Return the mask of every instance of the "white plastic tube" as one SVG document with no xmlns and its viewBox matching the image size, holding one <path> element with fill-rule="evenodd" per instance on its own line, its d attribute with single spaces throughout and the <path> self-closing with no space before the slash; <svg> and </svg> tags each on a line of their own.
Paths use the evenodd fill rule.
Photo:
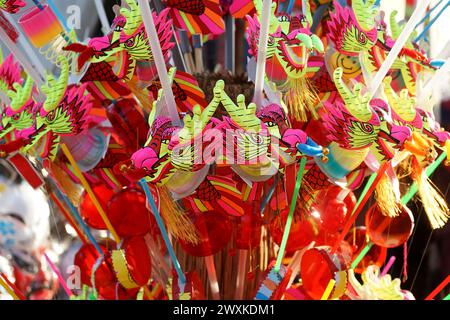
<svg viewBox="0 0 450 320">
<path fill-rule="evenodd" d="M 167 115 L 171 118 L 173 125 L 178 126 L 181 124 L 174 96 L 172 90 L 171 83 L 167 73 L 167 69 L 157 33 L 154 23 L 148 0 L 138 0 L 139 7 L 140 7 L 143 20 L 156 66 L 158 74 L 164 94 L 167 110 Z"/>
</svg>

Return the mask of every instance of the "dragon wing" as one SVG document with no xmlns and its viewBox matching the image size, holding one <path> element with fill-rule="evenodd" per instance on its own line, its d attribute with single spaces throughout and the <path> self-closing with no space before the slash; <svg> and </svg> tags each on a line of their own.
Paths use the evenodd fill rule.
<svg viewBox="0 0 450 320">
<path fill-rule="evenodd" d="M 189 35 L 196 34 L 201 34 L 205 35 L 210 34 L 218 35 L 223 33 L 225 29 L 225 25 L 222 16 L 222 12 L 219 0 L 167 0 L 166 4 L 170 9 L 170 13 L 174 22 L 174 25 L 179 29 L 188 31 Z"/>
<path fill-rule="evenodd" d="M 68 88 L 64 97 L 58 107 L 51 114 L 47 115 L 47 125 L 50 130 L 56 134 L 67 135 L 77 135 L 85 129 L 89 112 L 92 107 L 91 95 L 85 95 L 86 84 L 81 86 L 72 86 Z"/>
</svg>

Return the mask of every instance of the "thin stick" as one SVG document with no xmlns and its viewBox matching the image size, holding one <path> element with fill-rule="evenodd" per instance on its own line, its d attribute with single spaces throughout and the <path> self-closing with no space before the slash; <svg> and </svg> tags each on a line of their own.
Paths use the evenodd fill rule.
<svg viewBox="0 0 450 320">
<path fill-rule="evenodd" d="M 210 287 L 213 299 L 216 300 L 220 300 L 220 292 L 215 265 L 214 261 L 214 257 L 215 256 L 211 255 L 210 256 L 204 257 L 204 259 L 207 271 L 209 283 L 210 283 Z"/>
<path fill-rule="evenodd" d="M 448 275 L 445 280 L 434 289 L 425 299 L 426 300 L 431 300 L 440 292 L 450 283 L 450 275 Z"/>
<path fill-rule="evenodd" d="M 351 267 L 352 269 L 356 268 L 356 267 L 362 260 L 369 251 L 372 248 L 373 244 L 372 242 L 369 242 L 355 259 L 352 264 Z"/>
<path fill-rule="evenodd" d="M 328 284 L 321 298 L 321 300 L 328 300 L 329 297 L 333 289 L 335 284 L 335 280 L 333 279 L 331 279 Z"/>
<path fill-rule="evenodd" d="M 4 30 L 0 28 L 0 38 L 9 50 L 19 62 L 27 73 L 29 74 L 36 84 L 40 87 L 44 84 L 43 77 L 34 69 L 29 60 L 17 46 L 9 37 Z"/>
<path fill-rule="evenodd" d="M 447 155 L 446 152 L 442 152 L 440 156 L 429 166 L 427 167 L 426 172 L 427 176 L 430 177 L 439 166 L 446 158 Z M 418 187 L 416 182 L 411 187 L 407 194 L 406 194 L 402 197 L 401 202 L 405 206 L 415 195 L 418 191 Z"/>
<path fill-rule="evenodd" d="M 260 30 L 260 34 L 258 50 L 257 61 L 256 75 L 255 84 L 255 90 L 254 101 L 259 109 L 262 105 L 265 74 L 267 51 L 268 38 L 270 25 L 270 19 L 272 0 L 264 0 L 262 8 L 262 12 L 260 22 L 261 27 Z"/>
<path fill-rule="evenodd" d="M 375 95 L 383 80 L 405 44 L 411 34 L 414 30 L 417 23 L 425 13 L 428 6 L 431 2 L 431 0 L 424 0 L 419 2 L 418 2 L 417 6 L 408 22 L 396 41 L 395 44 L 390 51 L 386 59 L 375 76 L 371 85 L 371 90 L 370 88 L 371 97 Z"/>
<path fill-rule="evenodd" d="M 15 299 L 13 300 L 21 300 L 11 287 L 7 284 L 3 278 L 3 277 L 0 276 L 0 284 L 7 292 L 9 294 Z"/>
<path fill-rule="evenodd" d="M 44 7 L 39 0 L 32 0 L 34 4 L 38 7 L 40 11 L 43 11 L 44 9 Z"/>
<path fill-rule="evenodd" d="M 47 0 L 47 2 L 50 7 L 58 19 L 59 21 L 63 26 L 66 32 L 69 33 L 70 31 L 70 30 L 66 22 L 66 20 L 52 0 Z"/>
<path fill-rule="evenodd" d="M 242 300 L 243 298 L 244 286 L 245 281 L 246 265 L 247 260 L 248 252 L 247 250 L 239 250 L 238 265 L 237 275 L 236 282 L 236 288 L 235 299 L 238 300 Z"/>
<path fill-rule="evenodd" d="M 431 27 L 441 16 L 450 5 L 450 1 L 449 0 L 446 4 L 436 16 L 425 26 L 423 30 L 414 40 L 414 42 L 417 42 L 424 37 Z"/>
<path fill-rule="evenodd" d="M 376 186 L 380 180 L 387 168 L 390 162 L 385 162 L 375 175 L 370 178 L 364 190 L 363 194 L 361 194 L 360 198 L 357 205 L 353 211 L 352 216 L 348 220 L 334 246 L 331 251 L 332 255 L 335 253 L 339 245 L 345 237 L 351 227 L 368 200 L 372 194 Z"/>
<path fill-rule="evenodd" d="M 179 262 L 176 256 L 163 221 L 161 217 L 158 209 L 145 179 L 139 180 L 139 184 L 145 193 L 147 198 L 148 203 L 150 204 L 151 210 L 156 220 L 162 236 L 165 243 L 173 264 L 176 271 L 179 279 L 182 283 L 186 283 L 186 279 Z"/>
<path fill-rule="evenodd" d="M 382 273 L 381 271 L 381 276 L 382 276 L 386 275 L 392 266 L 395 262 L 396 258 L 395 256 L 392 256 L 389 260 L 388 262 L 383 269 Z"/>
<path fill-rule="evenodd" d="M 89 229 L 86 225 L 75 207 L 65 195 L 56 187 L 54 189 L 58 198 L 62 199 L 66 205 L 69 209 L 71 213 L 83 230 L 85 234 L 96 250 L 99 254 L 99 256 L 103 256 L 103 252 L 100 248 L 92 234 Z"/>
<path fill-rule="evenodd" d="M 44 255 L 44 256 L 48 264 L 53 271 L 56 275 L 60 284 L 63 288 L 69 298 L 73 295 L 73 294 L 66 284 L 66 282 L 62 276 L 60 272 L 56 266 L 51 260 L 45 252 Z"/>
<path fill-rule="evenodd" d="M 154 59 L 161 85 L 164 92 L 164 97 L 166 102 L 167 114 L 171 119 L 174 125 L 177 126 L 181 125 L 175 100 L 172 90 L 172 87 L 167 73 L 167 69 L 156 29 L 154 23 L 148 0 L 138 0 L 138 3 L 141 10 L 142 17 L 145 27 Z"/>
<path fill-rule="evenodd" d="M 192 38 L 195 56 L 195 60 L 196 70 L 197 73 L 202 73 L 204 69 L 203 60 L 203 42 L 201 36 L 201 35 L 196 34 L 192 36 Z"/>
<path fill-rule="evenodd" d="M 102 26 L 103 31 L 106 35 L 110 30 L 110 24 L 108 20 L 107 15 L 105 10 L 104 5 L 102 0 L 95 0 L 95 4 L 97 12 L 99 16 Z"/>
<path fill-rule="evenodd" d="M 61 148 L 63 152 L 71 164 L 78 178 L 88 194 L 94 205 L 97 209 L 101 217 L 114 239 L 117 244 L 121 243 L 120 242 L 120 238 L 116 232 L 109 219 L 106 214 L 106 213 L 86 179 L 78 166 L 78 165 L 69 150 L 65 144 L 61 144 Z"/>
<path fill-rule="evenodd" d="M 296 184 L 294 190 L 293 196 L 291 201 L 289 215 L 288 215 L 281 243 L 276 262 L 274 269 L 277 273 L 279 271 L 281 266 L 290 232 L 292 222 L 297 200 L 303 177 L 305 167 L 306 163 L 306 157 L 302 157 L 300 164 L 299 170 L 297 176 Z"/>
<path fill-rule="evenodd" d="M 235 20 L 231 15 L 227 15 L 225 18 L 226 34 L 226 43 L 225 50 L 226 48 L 225 63 L 226 69 L 232 72 L 232 74 L 235 74 Z"/>
<path fill-rule="evenodd" d="M 27 300 L 27 299 L 22 292 L 18 289 L 16 285 L 10 281 L 6 275 L 0 272 L 0 278 L 4 278 L 3 279 L 8 286 L 10 287 L 20 300 Z"/>
</svg>

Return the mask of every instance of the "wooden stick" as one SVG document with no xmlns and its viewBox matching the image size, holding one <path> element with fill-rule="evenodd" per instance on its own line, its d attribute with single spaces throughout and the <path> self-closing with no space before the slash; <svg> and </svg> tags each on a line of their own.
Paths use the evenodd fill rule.
<svg viewBox="0 0 450 320">
<path fill-rule="evenodd" d="M 114 239 L 117 244 L 119 244 L 121 240 L 115 230 L 106 214 L 106 213 L 86 179 L 78 166 L 78 165 L 69 150 L 65 144 L 61 144 L 61 148 L 63 152 L 71 164 L 78 178 L 88 194 L 94 205 L 98 211 L 101 217 Z"/>
</svg>

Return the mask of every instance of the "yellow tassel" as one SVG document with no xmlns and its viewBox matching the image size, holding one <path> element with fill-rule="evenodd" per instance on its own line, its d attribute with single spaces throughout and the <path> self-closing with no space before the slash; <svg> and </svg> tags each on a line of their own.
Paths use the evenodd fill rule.
<svg viewBox="0 0 450 320">
<path fill-rule="evenodd" d="M 135 78 L 134 78 L 128 82 L 127 83 L 127 84 L 131 91 L 134 96 L 136 97 L 140 104 L 143 110 L 149 114 L 152 109 L 153 105 L 153 101 L 151 93 L 146 89 L 140 86 Z"/>
<path fill-rule="evenodd" d="M 79 204 L 82 191 L 82 188 L 71 180 L 68 176 L 66 172 L 57 164 L 53 162 L 49 162 L 50 164 L 50 168 L 51 174 L 57 183 L 62 187 L 63 191 L 67 196 L 70 201 L 77 207 Z"/>
<path fill-rule="evenodd" d="M 433 229 L 437 229 L 443 227 L 449 219 L 450 215 L 450 211 L 445 200 L 441 194 L 434 185 L 428 178 L 425 171 L 414 160 L 415 170 L 414 179 L 418 186 L 418 192 L 423 205 L 425 211 L 429 219 L 431 225 Z"/>
<path fill-rule="evenodd" d="M 181 239 L 184 241 L 189 242 L 196 245 L 199 241 L 199 237 L 196 229 L 192 222 L 188 217 L 185 211 L 181 208 L 179 204 L 173 200 L 167 188 L 163 186 L 158 188 L 160 199 L 160 205 L 161 215 L 167 226 L 169 232 L 177 238 Z"/>
<path fill-rule="evenodd" d="M 400 209 L 398 205 L 398 200 L 395 193 L 392 182 L 387 175 L 383 175 L 383 176 L 379 182 L 376 187 L 375 193 L 377 204 L 381 211 L 383 215 L 391 218 L 396 217 L 400 213 Z"/>
<path fill-rule="evenodd" d="M 297 79 L 290 78 L 284 85 L 280 87 L 280 91 L 286 92 L 284 99 L 286 104 L 288 108 L 290 117 L 298 121 L 307 122 L 307 111 L 310 113 L 313 119 L 317 119 L 318 117 L 316 110 L 316 106 L 317 106 L 320 99 L 315 88 L 314 87 L 307 78 L 302 77 Z"/>
</svg>

